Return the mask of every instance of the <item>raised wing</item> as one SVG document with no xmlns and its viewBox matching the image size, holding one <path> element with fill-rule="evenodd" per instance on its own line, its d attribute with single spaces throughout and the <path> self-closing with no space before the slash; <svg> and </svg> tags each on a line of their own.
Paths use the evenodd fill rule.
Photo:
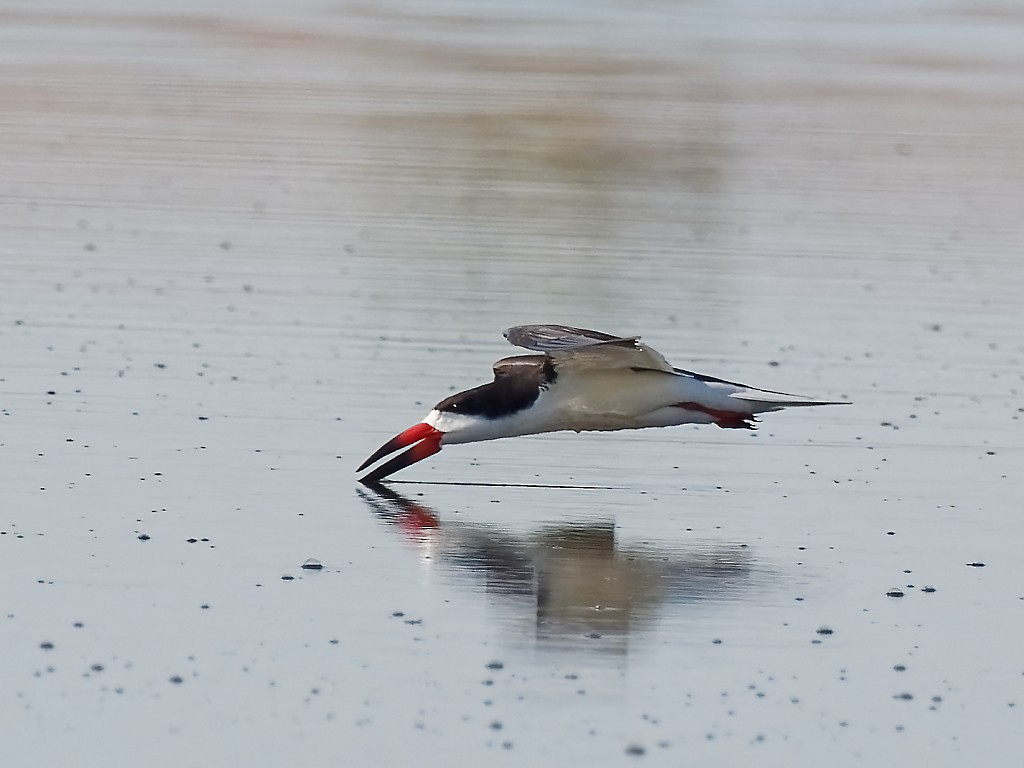
<svg viewBox="0 0 1024 768">
<path fill-rule="evenodd" d="M 578 347 L 611 342 L 630 343 L 635 342 L 637 337 L 619 337 L 596 331 L 559 325 L 523 325 L 506 329 L 503 335 L 511 344 L 535 351 L 546 352 L 560 351 Z"/>
<path fill-rule="evenodd" d="M 545 368 L 551 366 L 551 359 L 546 355 L 540 354 L 538 355 L 524 355 L 508 357 L 496 361 L 492 366 L 495 379 L 516 375 L 522 375 L 537 376 L 539 381 L 544 379 Z"/>
<path fill-rule="evenodd" d="M 525 325 L 507 329 L 504 333 L 505 338 L 513 344 L 532 350 L 544 352 L 558 368 L 569 365 L 581 368 L 631 368 L 639 370 L 654 370 L 669 373 L 676 373 L 662 355 L 650 347 L 639 342 L 639 337 L 622 337 L 591 330 L 558 325 Z"/>
</svg>

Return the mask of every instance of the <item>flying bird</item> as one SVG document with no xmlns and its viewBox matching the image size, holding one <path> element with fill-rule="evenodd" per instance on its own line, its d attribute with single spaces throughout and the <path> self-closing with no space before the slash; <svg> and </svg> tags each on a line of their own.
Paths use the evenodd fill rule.
<svg viewBox="0 0 1024 768">
<path fill-rule="evenodd" d="M 358 472 L 404 447 L 413 446 L 370 471 L 360 480 L 373 483 L 435 453 L 446 445 L 558 431 L 604 431 L 690 424 L 714 424 L 723 428 L 754 429 L 757 414 L 793 407 L 845 404 L 839 402 L 811 400 L 794 395 L 757 388 L 671 366 L 662 355 L 635 336 L 622 337 L 595 331 L 559 325 L 525 325 L 508 328 L 503 334 L 511 344 L 539 353 L 502 358 L 493 365 L 494 381 L 451 396 L 438 403 L 423 420 L 390 439 L 358 467 Z"/>
</svg>

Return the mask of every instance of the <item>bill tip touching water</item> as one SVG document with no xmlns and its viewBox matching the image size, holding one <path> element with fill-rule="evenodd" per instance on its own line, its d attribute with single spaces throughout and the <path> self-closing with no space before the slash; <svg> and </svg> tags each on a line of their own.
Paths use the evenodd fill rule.
<svg viewBox="0 0 1024 768">
<path fill-rule="evenodd" d="M 691 424 L 712 424 L 724 428 L 754 429 L 758 414 L 794 407 L 849 404 L 845 402 L 814 400 L 771 390 L 766 390 L 671 366 L 662 355 L 633 336 L 624 337 L 561 325 L 526 325 L 509 328 L 503 333 L 508 342 L 536 353 L 503 358 L 493 364 L 494 381 L 440 400 L 423 420 L 387 441 L 358 467 L 357 473 L 404 447 L 409 449 L 374 468 L 360 480 L 373 483 L 432 455 L 446 445 L 558 431 L 605 431 Z"/>
</svg>

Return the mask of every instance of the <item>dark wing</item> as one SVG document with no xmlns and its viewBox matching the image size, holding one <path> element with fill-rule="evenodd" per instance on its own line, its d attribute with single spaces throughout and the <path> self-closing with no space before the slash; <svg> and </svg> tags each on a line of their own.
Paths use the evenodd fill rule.
<svg viewBox="0 0 1024 768">
<path fill-rule="evenodd" d="M 525 325 L 507 329 L 504 333 L 505 338 L 513 344 L 533 350 L 543 352 L 550 358 L 558 370 L 628 368 L 674 373 L 672 366 L 655 350 L 639 342 L 639 337 L 621 337 L 590 330 L 558 325 Z"/>
<path fill-rule="evenodd" d="M 513 345 L 540 352 L 554 352 L 605 343 L 618 343 L 633 345 L 638 337 L 620 337 L 596 331 L 559 325 L 521 325 L 504 330 L 504 337 Z"/>
<path fill-rule="evenodd" d="M 493 365 L 493 371 L 495 379 L 516 375 L 521 375 L 535 377 L 540 381 L 546 380 L 545 369 L 550 368 L 551 360 L 547 355 L 522 355 L 507 357 L 496 361 Z"/>
</svg>

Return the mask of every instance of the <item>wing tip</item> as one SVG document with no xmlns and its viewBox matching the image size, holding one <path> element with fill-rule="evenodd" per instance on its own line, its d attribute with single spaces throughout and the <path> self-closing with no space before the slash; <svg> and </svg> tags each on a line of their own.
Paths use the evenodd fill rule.
<svg viewBox="0 0 1024 768">
<path fill-rule="evenodd" d="M 777 393 L 765 390 L 749 390 L 730 393 L 728 397 L 741 401 L 765 405 L 772 405 L 780 408 L 791 407 L 806 407 L 840 405 L 853 405 L 853 401 L 831 401 L 810 399 L 804 396 L 785 393 Z M 785 397 L 770 397 L 758 396 L 759 391 L 775 395 L 781 395 Z"/>
<path fill-rule="evenodd" d="M 576 348 L 604 344 L 626 343 L 637 344 L 640 336 L 621 336 L 577 327 L 558 324 L 530 324 L 509 327 L 503 331 L 503 337 L 513 345 L 537 351 L 549 352 L 556 351 L 565 351 Z"/>
</svg>

